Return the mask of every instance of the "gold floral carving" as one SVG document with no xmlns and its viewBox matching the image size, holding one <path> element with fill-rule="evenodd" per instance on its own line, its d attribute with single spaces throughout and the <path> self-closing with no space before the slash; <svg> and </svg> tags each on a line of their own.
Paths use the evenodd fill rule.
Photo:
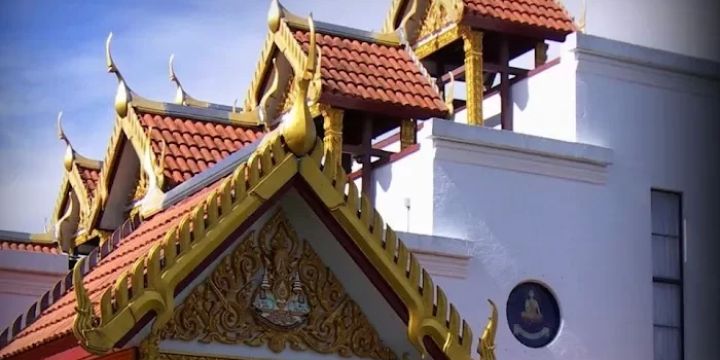
<svg viewBox="0 0 720 360">
<path fill-rule="evenodd" d="M 461 31 L 459 26 L 453 25 L 435 36 L 424 41 L 414 48 L 415 55 L 421 59 L 426 57 L 432 54 L 438 50 L 452 43 L 461 37 Z"/>
<path fill-rule="evenodd" d="M 483 33 L 469 28 L 463 28 L 462 34 L 465 56 L 464 63 L 465 67 L 466 87 L 467 95 L 466 99 L 467 117 L 467 124 L 472 125 L 483 126 L 483 118 L 482 103 L 484 94 L 483 75 Z"/>
<path fill-rule="evenodd" d="M 427 11 L 425 18 L 421 27 L 417 38 L 420 39 L 440 30 L 444 26 L 451 23 L 457 23 L 462 19 L 463 6 L 461 1 L 451 0 L 433 0 Z"/>
<path fill-rule="evenodd" d="M 326 164 L 332 164 L 332 169 L 334 170 L 336 164 L 340 164 L 342 155 L 343 132 L 343 118 L 344 114 L 343 110 L 323 105 L 320 110 L 324 120 L 324 136 L 323 140 L 324 144 L 324 148 L 327 155 Z"/>
<path fill-rule="evenodd" d="M 176 308 L 173 318 L 160 332 L 160 338 L 208 343 L 242 344 L 256 347 L 265 345 L 275 352 L 280 352 L 288 348 L 298 351 L 312 350 L 319 353 L 387 360 L 398 358 L 389 348 L 384 345 L 357 304 L 348 297 L 340 283 L 314 252 L 307 242 L 300 240 L 282 212 L 278 212 L 264 226 L 257 237 L 250 233 L 230 254 L 223 259 L 213 273 L 190 293 L 183 303 Z"/>
</svg>

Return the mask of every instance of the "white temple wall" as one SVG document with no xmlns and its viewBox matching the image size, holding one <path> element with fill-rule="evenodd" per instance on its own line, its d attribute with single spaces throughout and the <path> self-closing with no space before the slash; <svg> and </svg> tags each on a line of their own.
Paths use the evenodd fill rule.
<svg viewBox="0 0 720 360">
<path fill-rule="evenodd" d="M 426 123 L 419 153 L 377 170 L 378 180 L 388 182 L 388 174 L 401 170 L 414 179 L 427 176 L 427 160 L 432 161 L 432 213 L 424 227 L 431 226 L 431 235 L 466 240 L 469 259 L 466 278 L 435 276 L 479 336 L 488 315 L 486 297 L 496 301 L 501 316 L 497 338 L 498 358 L 531 359 L 653 359 L 653 299 L 650 196 L 653 188 L 682 192 L 686 230 L 684 275 L 685 359 L 709 359 L 715 356 L 717 342 L 713 335 L 720 315 L 720 284 L 712 275 L 719 272 L 720 196 L 720 140 L 720 65 L 673 54 L 580 34 L 570 36 L 559 64 L 513 86 L 513 97 L 524 95 L 519 89 L 527 86 L 528 99 L 515 101 L 515 133 L 466 126 L 438 119 Z M 536 280 L 548 285 L 558 298 L 562 320 L 561 331 L 551 345 L 538 349 L 526 348 L 511 335 L 505 316 L 505 303 L 512 287 L 525 280 Z M 377 206 L 389 224 L 402 229 L 402 195 L 412 183 L 395 177 L 376 194 Z"/>
<path fill-rule="evenodd" d="M 634 279 L 631 283 L 641 289 L 633 301 L 644 305 L 637 308 L 649 324 L 652 320 L 651 245 L 649 235 L 651 227 L 650 188 L 682 192 L 685 229 L 684 289 L 685 359 L 710 359 L 717 355 L 717 341 L 714 336 L 720 316 L 720 283 L 714 277 L 720 270 L 717 256 L 720 252 L 720 223 L 717 218 L 720 213 L 720 159 L 720 122 L 720 65 L 678 55 L 587 36 L 577 38 L 578 48 L 577 92 L 578 96 L 577 141 L 607 146 L 615 151 L 615 160 L 612 170 L 611 193 L 618 203 L 616 217 L 634 225 L 622 234 L 625 250 L 638 264 L 637 271 L 625 275 Z M 652 326 L 636 329 L 652 340 Z"/>
</svg>

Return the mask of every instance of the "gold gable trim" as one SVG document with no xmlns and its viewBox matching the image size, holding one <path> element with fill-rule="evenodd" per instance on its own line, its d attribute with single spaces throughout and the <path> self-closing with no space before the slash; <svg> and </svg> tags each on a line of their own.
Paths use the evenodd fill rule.
<svg viewBox="0 0 720 360">
<path fill-rule="evenodd" d="M 256 236 L 252 233 L 246 236 L 231 253 L 225 256 L 211 275 L 195 288 L 180 306 L 175 307 L 173 319 L 159 332 L 160 338 L 187 341 L 196 340 L 203 343 L 218 342 L 228 344 L 242 344 L 255 347 L 267 346 L 276 354 L 288 348 L 298 351 L 314 351 L 318 353 L 386 360 L 398 359 L 383 343 L 359 307 L 345 292 L 342 285 L 322 262 L 307 242 L 300 239 L 284 214 L 278 210 Z"/>
<path fill-rule="evenodd" d="M 334 218 L 393 289 L 409 311 L 408 338 L 418 351 L 426 353 L 422 338 L 429 336 L 449 358 L 455 360 L 470 359 L 470 349 L 473 338 L 469 325 L 462 321 L 455 307 L 449 303 L 442 289 L 435 286 L 430 276 L 370 205 L 366 196 L 361 196 L 353 182 L 347 182 L 347 176 L 338 164 L 333 172 L 330 166 L 323 167 L 323 142 L 316 141 L 315 149 L 309 154 L 298 158 L 284 149 L 279 136 L 258 151 L 215 191 L 211 193 L 196 211 L 182 218 L 161 243 L 154 245 L 148 253 L 119 277 L 115 285 L 101 295 L 100 314 L 95 314 L 84 290 L 81 274 L 73 279 L 79 307 L 74 326 L 82 347 L 97 353 L 107 352 L 145 315 L 152 311 L 157 314 L 152 328 L 159 331 L 173 316 L 173 292 L 178 283 L 184 279 L 242 223 L 298 173 L 309 185 L 329 210 Z M 80 274 L 84 262 L 79 260 L 74 274 Z"/>
</svg>

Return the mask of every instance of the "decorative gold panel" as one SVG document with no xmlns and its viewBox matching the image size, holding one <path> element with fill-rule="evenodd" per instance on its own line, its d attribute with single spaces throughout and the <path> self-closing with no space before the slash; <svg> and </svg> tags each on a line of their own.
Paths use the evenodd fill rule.
<svg viewBox="0 0 720 360">
<path fill-rule="evenodd" d="M 452 23 L 457 23 L 462 19 L 463 5 L 461 1 L 453 0 L 433 0 L 427 11 L 425 18 L 421 27 L 417 38 L 421 39 L 439 30 L 446 25 Z"/>
<path fill-rule="evenodd" d="M 353 356 L 383 360 L 398 359 L 391 349 L 384 345 L 357 304 L 346 294 L 341 284 L 321 261 L 306 241 L 300 240 L 282 212 L 278 212 L 264 226 L 257 236 L 249 235 L 229 254 L 220 263 L 211 275 L 194 289 L 182 304 L 176 307 L 173 318 L 160 332 L 160 338 L 209 343 L 242 344 L 256 347 L 265 345 L 275 352 L 280 352 L 288 348 L 298 351 L 310 350 L 325 354 L 332 353 L 346 357 Z"/>
</svg>

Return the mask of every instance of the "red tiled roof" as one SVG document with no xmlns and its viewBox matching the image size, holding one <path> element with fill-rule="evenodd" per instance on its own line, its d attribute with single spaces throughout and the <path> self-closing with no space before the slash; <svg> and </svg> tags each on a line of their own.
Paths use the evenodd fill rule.
<svg viewBox="0 0 720 360">
<path fill-rule="evenodd" d="M 466 14 L 471 15 L 483 16 L 516 23 L 539 27 L 551 30 L 569 33 L 575 31 L 572 19 L 564 8 L 554 0 L 465 0 L 466 10 Z"/>
<path fill-rule="evenodd" d="M 222 183 L 222 179 L 176 205 L 165 210 L 143 223 L 134 231 L 120 242 L 116 248 L 99 262 L 84 278 L 84 283 L 90 297 L 94 303 L 96 312 L 99 313 L 99 301 L 104 290 L 113 285 L 115 279 L 145 253 L 157 242 L 162 240 L 165 234 L 180 218 L 194 209 L 195 205 L 204 200 L 207 194 Z M 74 319 L 76 298 L 74 291 L 69 291 L 53 304 L 40 314 L 37 320 L 14 337 L 8 345 L 0 350 L 0 358 L 5 358 L 31 349 L 67 335 L 71 333 Z"/>
<path fill-rule="evenodd" d="M 158 158 L 161 156 L 163 140 L 166 147 L 163 167 L 166 180 L 166 187 L 171 188 L 189 179 L 195 175 L 205 170 L 234 152 L 262 137 L 263 133 L 260 127 L 248 127 L 232 124 L 224 124 L 208 121 L 196 120 L 145 113 L 137 113 L 144 131 L 152 127 L 151 139 L 153 151 Z"/>
<path fill-rule="evenodd" d="M 77 164 L 79 172 L 80 177 L 87 191 L 89 198 L 92 199 L 95 193 L 97 187 L 97 183 L 99 179 L 100 170 L 81 166 L 80 164 Z"/>
<path fill-rule="evenodd" d="M 321 71 L 323 96 L 330 94 L 349 100 L 357 100 L 365 102 L 366 109 L 371 109 L 375 106 L 385 104 L 397 107 L 403 111 L 415 111 L 426 118 L 446 115 L 447 109 L 440 95 L 409 54 L 402 46 L 384 45 L 367 41 L 317 33 L 316 41 L 321 50 Z M 297 30 L 293 33 L 307 53 L 309 39 L 308 31 Z M 340 103 L 340 107 L 345 107 Z"/>
<path fill-rule="evenodd" d="M 60 252 L 56 244 L 37 243 L 27 242 L 20 242 L 0 240 L 0 251 L 7 250 L 11 250 L 20 251 L 41 253 L 54 254 L 59 254 Z"/>
</svg>

